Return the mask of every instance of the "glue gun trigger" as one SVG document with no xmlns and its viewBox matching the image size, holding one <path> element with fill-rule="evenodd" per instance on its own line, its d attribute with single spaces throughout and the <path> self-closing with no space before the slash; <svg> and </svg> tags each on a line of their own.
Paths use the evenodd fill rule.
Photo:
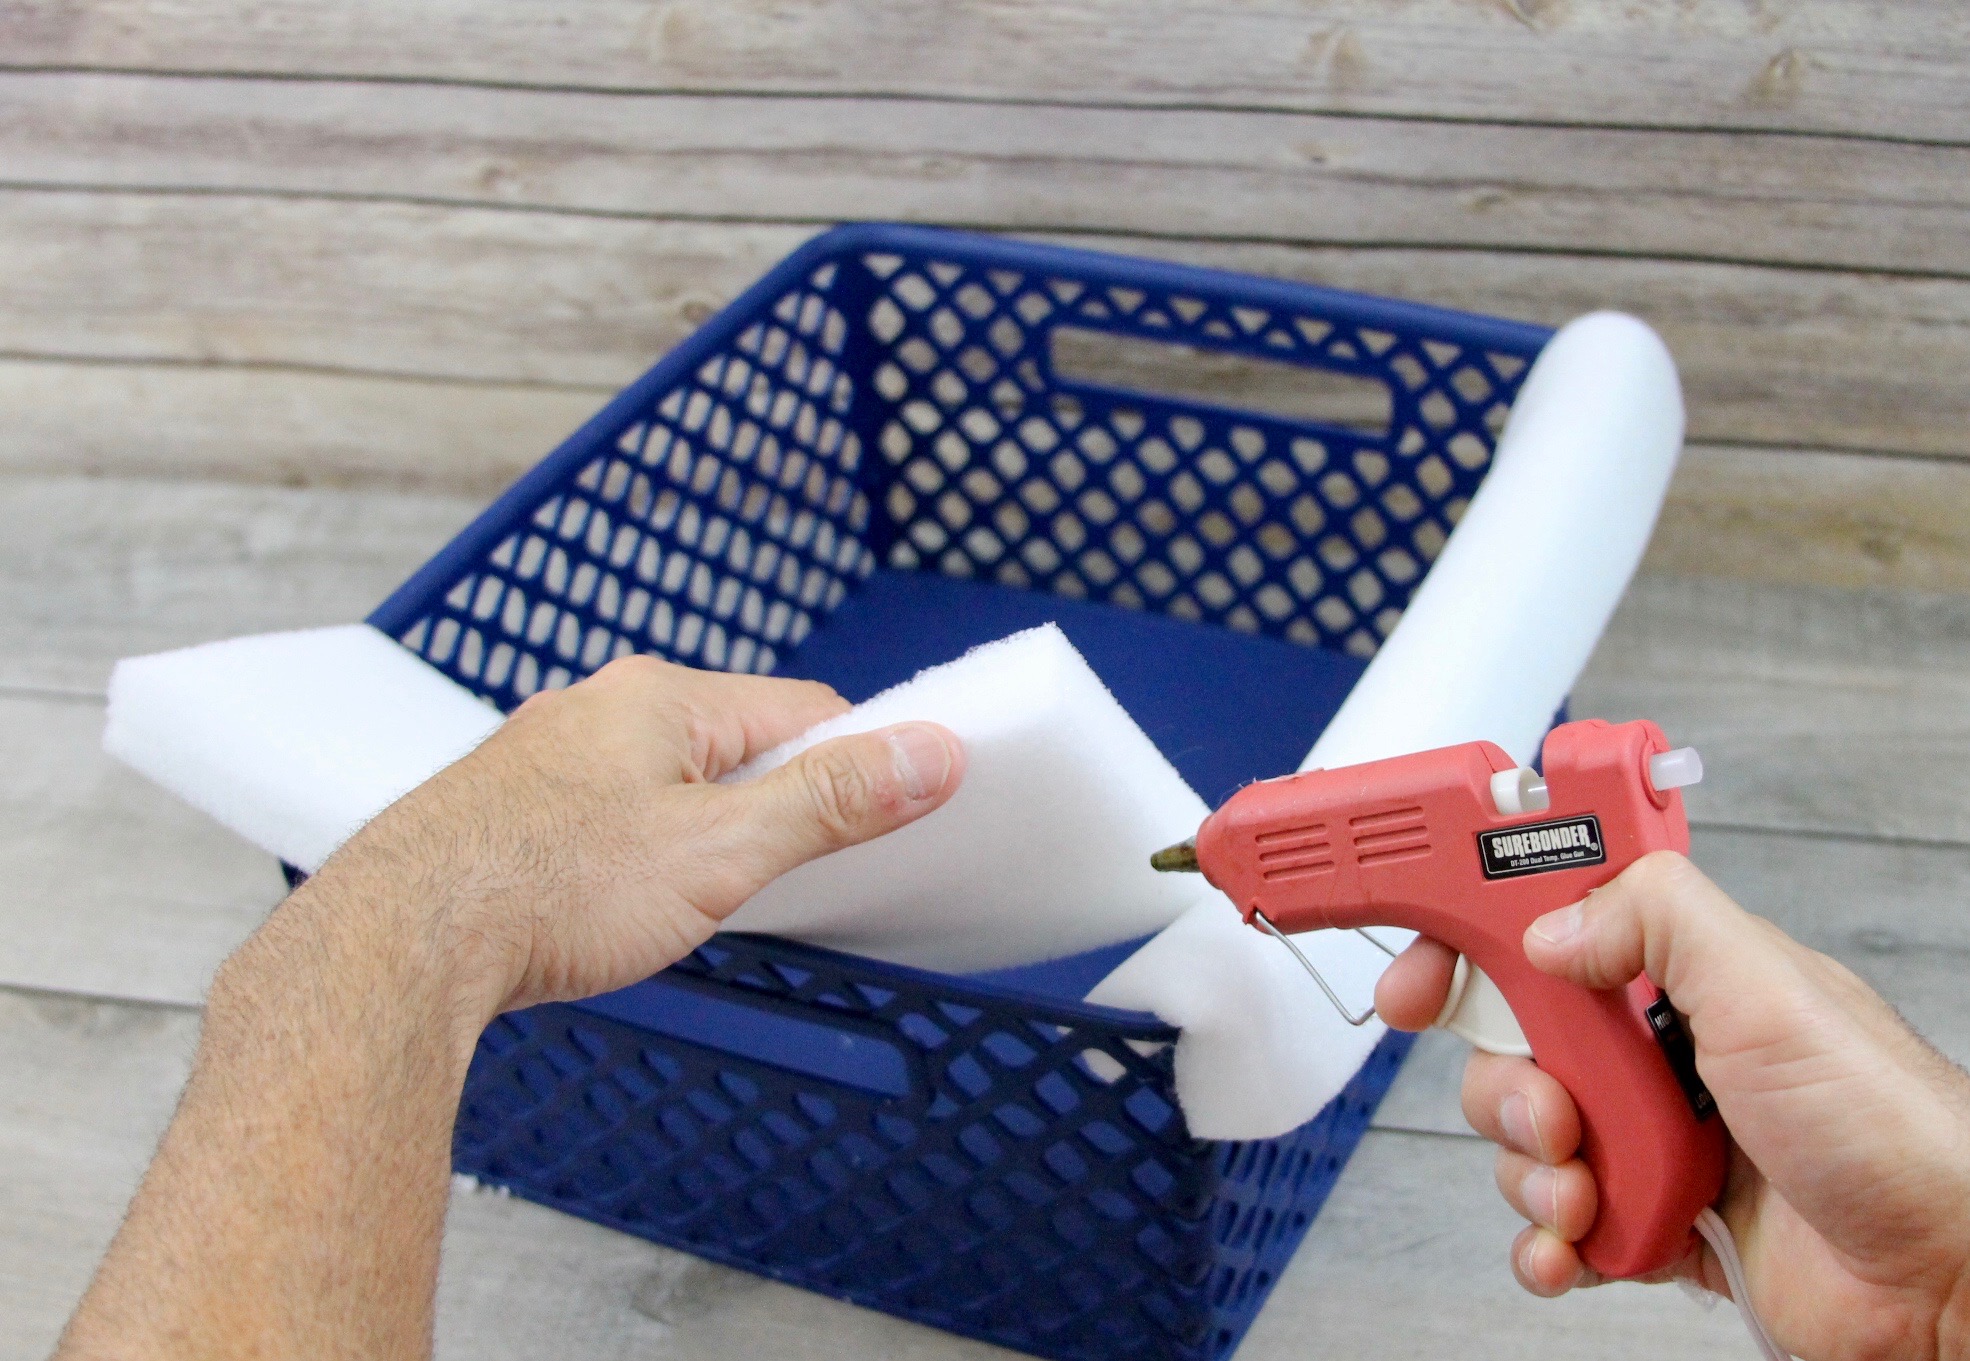
<svg viewBox="0 0 1970 1361">
<path fill-rule="evenodd" d="M 1481 1051 L 1512 1057 L 1532 1058 L 1532 1051 L 1506 999 L 1495 983 L 1460 954 L 1456 962 L 1448 996 L 1433 1025 L 1458 1036 Z"/>
</svg>

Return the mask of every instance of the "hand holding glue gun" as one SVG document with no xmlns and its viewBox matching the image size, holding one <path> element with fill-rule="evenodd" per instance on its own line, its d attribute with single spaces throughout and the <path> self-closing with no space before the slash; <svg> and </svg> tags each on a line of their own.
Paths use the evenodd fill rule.
<svg viewBox="0 0 1970 1361">
<path fill-rule="evenodd" d="M 1556 728 L 1545 747 L 1545 782 L 1485 742 L 1249 785 L 1203 824 L 1193 860 L 1255 926 L 1283 937 L 1318 927 L 1402 926 L 1424 932 L 1382 977 L 1376 1007 L 1392 1026 L 1421 1030 L 1445 1013 L 1460 953 L 1495 981 L 1529 1040 L 1533 1059 L 1476 1052 L 1465 1073 L 1464 1109 L 1475 1130 L 1497 1143 L 1500 1192 L 1531 1224 L 1513 1245 L 1513 1268 L 1526 1289 L 1548 1296 L 1608 1278 L 1683 1279 L 1737 1299 L 1767 1356 L 1970 1356 L 1970 1079 L 1932 1050 L 1854 975 L 1739 908 L 1683 858 L 1688 836 L 1677 787 L 1699 771 L 1692 753 L 1672 752 L 1654 724 L 1582 722 Z M 1167 868 L 1187 867 L 1188 846 L 1158 857 Z"/>
</svg>

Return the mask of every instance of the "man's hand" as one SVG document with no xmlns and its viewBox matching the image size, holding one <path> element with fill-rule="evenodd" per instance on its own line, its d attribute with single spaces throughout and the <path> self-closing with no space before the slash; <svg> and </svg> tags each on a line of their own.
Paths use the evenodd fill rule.
<svg viewBox="0 0 1970 1361">
<path fill-rule="evenodd" d="M 910 724 L 821 744 L 753 783 L 719 786 L 718 777 L 847 707 L 830 689 L 812 683 L 714 675 L 632 657 L 565 691 L 534 697 L 475 752 L 394 804 L 342 848 L 222 968 L 211 989 L 196 1063 L 179 1110 L 101 1268 L 64 1336 L 58 1357 L 416 1357 L 429 1355 L 438 1252 L 449 1185 L 451 1127 L 474 1040 L 499 1011 L 623 987 L 680 959 L 768 880 L 814 857 L 879 836 L 937 809 L 957 789 L 965 758 L 956 737 L 934 724 Z"/>
<path fill-rule="evenodd" d="M 720 776 L 849 707 L 832 689 L 818 683 L 700 672 L 645 656 L 617 660 L 574 688 L 533 696 L 481 747 L 381 815 L 324 865 L 320 880 L 364 881 L 373 892 L 413 885 L 439 913 L 454 956 L 474 971 L 462 980 L 477 1027 L 502 1010 L 601 993 L 647 977 L 691 951 L 764 884 L 807 860 L 887 833 L 942 806 L 961 780 L 965 755 L 957 737 L 935 724 L 913 723 L 821 744 L 754 782 L 720 786 Z"/>
<path fill-rule="evenodd" d="M 1756 1307 L 1781 1342 L 1802 1357 L 1961 1357 L 1970 1354 L 1970 1078 L 1935 1052 L 1855 975 L 1740 908 L 1682 857 L 1666 852 L 1644 858 L 1583 903 L 1541 917 L 1525 934 L 1525 951 L 1537 968 L 1592 988 L 1615 988 L 1646 972 L 1688 1018 L 1698 1068 L 1733 1136 L 1732 1164 L 1721 1209 L 1739 1245 Z M 1512 1246 L 1512 1268 L 1526 1289 L 1545 1296 L 1595 1282 L 1573 1247 L 1594 1222 L 1597 1189 L 1578 1153 L 1579 1114 L 1564 1088 L 1530 1061 L 1475 1053 L 1466 1067 L 1462 1105 L 1474 1129 L 1500 1146 L 1496 1171 L 1501 1194 L 1530 1224 Z M 1444 1003 L 1454 955 L 1425 937 L 1389 967 L 1377 991 L 1378 1010 L 1394 1026 L 1422 1030 Z M 1724 1294 L 1725 1280 L 1714 1254 L 1700 1246 L 1670 1273 Z"/>
</svg>

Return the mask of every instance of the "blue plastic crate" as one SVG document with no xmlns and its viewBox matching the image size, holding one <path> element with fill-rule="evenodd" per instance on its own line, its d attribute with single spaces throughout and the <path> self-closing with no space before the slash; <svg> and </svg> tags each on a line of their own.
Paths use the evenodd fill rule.
<svg viewBox="0 0 1970 1361">
<path fill-rule="evenodd" d="M 1289 283 L 929 229 L 852 225 L 816 237 L 693 335 L 517 484 L 372 615 L 372 622 L 502 709 L 639 650 L 710 668 L 822 676 L 855 697 L 1018 624 L 1055 616 L 1204 795 L 1295 764 L 1400 613 L 1489 464 L 1496 432 L 1547 329 Z M 607 997 L 509 1015 L 487 1030 L 469 1074 L 454 1146 L 459 1169 L 586 1218 L 874 1308 L 1061 1361 L 1224 1357 L 1237 1345 L 1324 1200 L 1408 1047 L 1391 1034 L 1344 1094 L 1301 1130 L 1276 1140 L 1228 1145 L 1191 1138 L 1175 1105 L 1167 1026 L 1076 1000 L 1128 947 L 975 979 L 924 972 L 764 937 L 727 934 L 652 980 Z M 1053 341 L 1064 326 L 1346 373 L 1387 387 L 1389 428 L 1369 431 L 1067 380 L 1055 371 Z"/>
</svg>

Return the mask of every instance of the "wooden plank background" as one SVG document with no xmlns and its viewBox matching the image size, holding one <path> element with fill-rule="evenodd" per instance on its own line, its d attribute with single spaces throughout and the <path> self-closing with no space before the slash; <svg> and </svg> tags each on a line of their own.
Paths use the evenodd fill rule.
<svg viewBox="0 0 1970 1361">
<path fill-rule="evenodd" d="M 1555 323 L 1600 305 L 1631 309 L 1661 329 L 1683 366 L 1692 438 L 1642 578 L 1578 691 L 1576 712 L 1652 717 L 1706 749 L 1713 775 L 1692 800 L 1699 858 L 1744 901 L 1856 968 L 1956 1059 L 1970 1058 L 1970 918 L 1970 56 L 1970 10 L 1945 2 L 1722 0 L 985 0 L 977 4 L 755 0 L 0 0 L 0 811 L 0 1181 L 1 1358 L 45 1353 L 171 1106 L 209 971 L 280 893 L 267 861 L 98 754 L 103 678 L 114 657 L 219 635 L 355 618 L 615 390 L 812 231 L 847 217 L 942 223 L 1241 269 Z M 1519 1297 L 1501 1267 L 1511 1223 L 1455 1110 L 1456 1046 L 1428 1039 L 1241 1356 L 1382 1355 L 1743 1354 L 1736 1322 L 1663 1292 L 1618 1287 L 1551 1305 Z M 960 1356 L 988 1350 L 738 1275 L 507 1200 L 461 1197 L 448 1240 L 440 1346 L 449 1355 Z"/>
</svg>

